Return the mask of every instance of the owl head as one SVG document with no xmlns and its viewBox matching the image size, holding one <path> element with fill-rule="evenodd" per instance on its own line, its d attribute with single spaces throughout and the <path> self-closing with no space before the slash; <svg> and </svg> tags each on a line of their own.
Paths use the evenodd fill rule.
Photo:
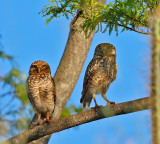
<svg viewBox="0 0 160 144">
<path fill-rule="evenodd" d="M 99 56 L 97 57 L 101 56 L 99 57 L 110 56 L 116 56 L 116 50 L 114 46 L 112 44 L 108 43 L 102 43 L 98 45 L 97 46 L 95 49 L 94 56 L 95 57 Z"/>
<path fill-rule="evenodd" d="M 49 64 L 43 61 L 39 60 L 34 62 L 33 62 L 30 67 L 29 71 L 29 75 L 33 75 L 44 74 L 51 74 L 50 66 L 48 65 Z"/>
</svg>

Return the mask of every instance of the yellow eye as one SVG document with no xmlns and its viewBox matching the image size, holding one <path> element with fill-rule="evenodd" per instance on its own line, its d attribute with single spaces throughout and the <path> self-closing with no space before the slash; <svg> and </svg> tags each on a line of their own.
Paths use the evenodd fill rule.
<svg viewBox="0 0 160 144">
<path fill-rule="evenodd" d="M 109 47 L 109 51 L 110 50 L 113 48 Z"/>
<path fill-rule="evenodd" d="M 44 65 L 43 64 L 42 68 L 46 68 L 48 66 Z"/>
</svg>

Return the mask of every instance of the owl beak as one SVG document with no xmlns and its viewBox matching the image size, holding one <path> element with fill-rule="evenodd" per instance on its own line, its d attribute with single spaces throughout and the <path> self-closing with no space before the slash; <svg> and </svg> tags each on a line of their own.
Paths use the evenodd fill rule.
<svg viewBox="0 0 160 144">
<path fill-rule="evenodd" d="M 40 72 L 40 68 L 38 68 L 37 70 L 38 74 Z"/>
<path fill-rule="evenodd" d="M 116 55 L 116 51 L 114 50 L 112 50 L 112 55 Z"/>
</svg>

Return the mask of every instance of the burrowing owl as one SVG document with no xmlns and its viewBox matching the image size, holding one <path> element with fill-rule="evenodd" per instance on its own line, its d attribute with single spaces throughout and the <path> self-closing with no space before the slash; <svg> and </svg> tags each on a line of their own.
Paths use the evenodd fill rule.
<svg viewBox="0 0 160 144">
<path fill-rule="evenodd" d="M 41 116 L 46 117 L 46 118 L 43 122 L 43 123 L 51 121 L 53 119 L 50 119 L 51 116 L 54 110 L 56 99 L 56 94 L 54 81 L 52 77 L 51 76 L 51 71 L 49 65 L 45 62 L 40 60 L 32 63 L 30 67 L 29 74 L 28 79 L 27 77 L 26 85 L 28 97 L 35 111 L 38 115 L 38 119 L 36 123 L 37 124 L 41 124 Z"/>
<path fill-rule="evenodd" d="M 94 99 L 95 105 L 97 108 L 98 106 L 95 96 L 97 94 L 101 94 L 103 98 L 107 101 L 108 104 L 115 104 L 115 102 L 111 102 L 107 99 L 106 94 L 107 91 L 110 85 L 116 78 L 117 72 L 116 55 L 116 51 L 115 47 L 111 44 L 107 43 L 104 43 L 100 44 L 96 47 L 93 58 L 89 64 L 85 73 L 85 75 L 83 83 L 83 87 L 82 96 L 80 102 L 82 103 L 82 107 L 85 108 L 89 108 L 92 98 Z"/>
</svg>

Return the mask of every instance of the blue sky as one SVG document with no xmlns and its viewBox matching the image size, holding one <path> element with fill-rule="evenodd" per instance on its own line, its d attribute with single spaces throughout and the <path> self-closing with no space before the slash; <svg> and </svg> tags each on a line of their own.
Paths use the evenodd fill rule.
<svg viewBox="0 0 160 144">
<path fill-rule="evenodd" d="M 57 68 L 65 47 L 68 37 L 70 20 L 66 20 L 65 18 L 60 18 L 58 21 L 54 20 L 45 26 L 44 18 L 38 14 L 46 3 L 48 1 L 32 0 L 25 1 L 15 0 L 0 0 L 0 33 L 2 36 L 1 42 L 3 45 L 5 52 L 14 56 L 18 67 L 27 75 L 31 63 L 37 60 L 43 60 L 50 64 L 53 76 Z M 83 81 L 85 70 L 94 53 L 94 49 L 99 43 L 106 42 L 111 43 L 116 46 L 117 54 L 118 73 L 116 81 L 111 85 L 109 90 L 107 93 L 108 99 L 116 102 L 117 103 L 128 101 L 144 97 L 149 96 L 149 90 L 148 86 L 149 82 L 149 74 L 147 71 L 149 68 L 150 40 L 148 36 L 140 34 L 133 32 L 127 31 L 119 34 L 118 38 L 114 31 L 110 37 L 107 31 L 105 34 L 97 33 L 95 35 L 89 52 L 83 69 L 72 95 L 67 105 L 73 104 L 80 107 L 79 99 L 80 100 Z M 150 111 L 146 110 L 140 112 L 114 117 L 93 122 L 54 134 L 50 140 L 50 144 L 54 143 L 57 144 L 70 144 L 75 143 L 79 144 L 83 143 L 94 144 L 140 144 L 144 143 L 148 144 L 151 143 L 151 132 Z M 4 62 L 0 62 L 1 67 L 0 72 L 3 75 L 9 68 L 8 64 L 4 64 Z M 105 101 L 99 96 L 96 96 L 99 105 L 106 105 Z M 94 106 L 93 101 L 91 106 Z"/>
</svg>

